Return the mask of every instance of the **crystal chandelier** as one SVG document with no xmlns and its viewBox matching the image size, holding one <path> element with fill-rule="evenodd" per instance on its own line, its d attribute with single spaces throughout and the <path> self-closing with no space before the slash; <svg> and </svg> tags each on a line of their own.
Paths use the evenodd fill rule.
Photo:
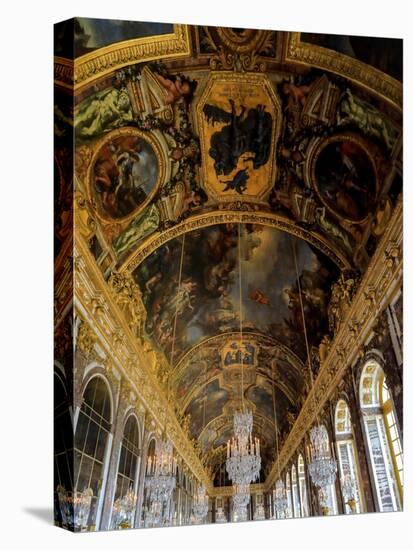
<svg viewBox="0 0 413 550">
<path fill-rule="evenodd" d="M 287 495 L 284 483 L 280 478 L 276 483 L 273 492 L 273 497 L 274 517 L 280 518 L 284 517 L 285 514 L 288 508 L 288 502 Z"/>
<path fill-rule="evenodd" d="M 325 494 L 325 488 L 334 483 L 337 470 L 337 462 L 331 457 L 328 433 L 325 426 L 317 424 L 310 431 L 311 453 L 311 460 L 308 466 L 310 476 L 314 484 Z M 306 348 L 311 390 L 313 389 L 313 372 L 310 348 L 308 339 L 306 323 L 304 314 L 305 310 L 303 302 L 301 284 L 299 274 L 295 247 L 293 246 L 294 259 L 300 303 L 302 315 L 304 336 Z"/>
<path fill-rule="evenodd" d="M 328 433 L 324 425 L 319 425 L 314 427 L 310 430 L 311 452 L 311 461 L 308 466 L 309 473 L 314 484 L 320 489 L 324 489 L 335 481 L 337 469 L 337 462 L 331 457 Z"/>
<path fill-rule="evenodd" d="M 252 427 L 253 421 L 252 412 L 246 413 L 236 413 L 234 416 L 234 436 L 231 440 L 227 442 L 227 454 L 226 467 L 229 478 L 234 484 L 246 486 L 258 479 L 261 465 L 260 446 L 259 438 L 252 438 Z"/>
<path fill-rule="evenodd" d="M 112 522 L 115 529 L 119 528 L 128 528 L 132 527 L 133 523 L 133 515 L 136 505 L 137 497 L 133 490 L 132 485 L 131 485 L 126 494 L 121 498 L 117 498 L 113 506 L 113 518 Z"/>
<path fill-rule="evenodd" d="M 69 528 L 73 526 L 73 501 L 71 496 L 69 495 L 64 487 L 59 484 L 56 489 L 58 498 L 59 506 L 62 519 L 62 524 Z"/>
<path fill-rule="evenodd" d="M 166 439 L 161 440 L 157 440 L 155 446 L 155 456 L 148 458 L 145 483 L 150 504 L 148 515 L 151 523 L 158 525 L 166 522 L 170 520 L 171 502 L 172 492 L 176 486 L 176 472 L 177 464 L 176 459 L 173 455 L 173 450 L 172 443 Z"/>
<path fill-rule="evenodd" d="M 204 519 L 208 512 L 208 496 L 206 493 L 206 489 L 204 485 L 199 485 L 196 493 L 194 496 L 193 512 L 196 520 L 199 522 Z"/>
<path fill-rule="evenodd" d="M 234 484 L 233 505 L 233 511 L 234 521 L 245 521 L 248 519 L 247 514 L 247 507 L 249 503 L 250 499 L 250 489 L 249 483 L 244 485 L 242 484 Z"/>
<path fill-rule="evenodd" d="M 74 503 L 74 522 L 75 528 L 82 529 L 86 529 L 93 495 L 93 490 L 89 487 L 82 492 L 76 491 L 74 494 L 73 505 Z"/>
<path fill-rule="evenodd" d="M 87 528 L 93 494 L 93 490 L 90 488 L 84 489 L 84 491 L 75 491 L 73 495 L 69 492 L 66 491 L 64 487 L 58 486 L 57 490 L 60 510 L 61 512 L 63 524 L 70 528 L 71 526 L 76 530 L 83 530 Z"/>
<path fill-rule="evenodd" d="M 243 356 L 241 352 L 241 396 L 242 404 L 241 411 L 234 414 L 233 424 L 234 428 L 234 436 L 231 440 L 227 442 L 227 451 L 226 468 L 229 478 L 235 486 L 246 488 L 243 492 L 247 494 L 249 499 L 249 485 L 258 479 L 261 466 L 260 443 L 258 438 L 252 438 L 253 420 L 252 412 L 246 412 L 244 408 L 243 365 Z M 241 223 L 238 226 L 238 262 L 239 284 L 239 293 L 240 349 L 242 350 L 243 329 L 242 318 L 242 272 L 241 249 Z M 238 497 L 236 492 L 234 498 Z"/>
<path fill-rule="evenodd" d="M 349 507 L 353 514 L 356 510 L 356 485 L 355 481 L 350 472 L 347 472 L 343 477 L 341 481 L 342 493 L 346 503 Z"/>
</svg>

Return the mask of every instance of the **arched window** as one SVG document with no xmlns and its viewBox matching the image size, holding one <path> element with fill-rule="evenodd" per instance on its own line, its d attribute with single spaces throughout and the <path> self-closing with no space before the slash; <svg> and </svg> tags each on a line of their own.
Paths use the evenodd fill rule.
<svg viewBox="0 0 413 550">
<path fill-rule="evenodd" d="M 144 491 L 143 507 L 142 508 L 144 515 L 145 527 L 149 527 L 151 521 L 150 506 L 151 504 L 149 496 L 149 492 L 147 488 L 145 488 Z M 155 455 L 156 441 L 154 437 L 150 442 L 148 448 L 146 459 L 146 464 L 148 464 L 148 460 L 150 457 L 153 462 Z"/>
<path fill-rule="evenodd" d="M 354 446 L 354 438 L 349 408 L 346 402 L 341 398 L 336 405 L 335 416 L 335 430 L 340 480 L 344 502 L 345 512 L 346 514 L 363 512 L 359 479 L 359 469 Z"/>
<path fill-rule="evenodd" d="M 371 464 L 377 493 L 380 511 L 395 511 L 401 509 L 403 486 L 403 458 L 400 438 L 390 393 L 387 387 L 383 370 L 377 362 L 373 361 L 366 364 L 363 370 L 360 382 L 360 399 Z"/>
<path fill-rule="evenodd" d="M 285 517 L 288 518 L 292 518 L 293 516 L 293 509 L 292 496 L 291 489 L 290 472 L 286 472 L 286 481 L 285 483 L 287 498 L 288 507 L 285 513 Z"/>
<path fill-rule="evenodd" d="M 293 511 L 294 517 L 298 518 L 301 517 L 301 510 L 299 494 L 297 474 L 295 465 L 293 465 L 291 469 L 291 483 L 292 491 Z"/>
<path fill-rule="evenodd" d="M 309 515 L 308 499 L 306 482 L 305 473 L 305 465 L 304 460 L 302 455 L 300 454 L 298 458 L 298 480 L 300 497 L 301 507 L 301 513 L 302 517 L 308 517 Z"/>
<path fill-rule="evenodd" d="M 55 494 L 56 499 L 55 504 L 55 519 L 64 523 L 66 519 L 61 512 L 58 493 L 60 488 L 71 493 L 73 486 L 73 442 L 72 438 L 73 430 L 72 417 L 71 417 L 69 400 L 64 383 L 60 375 L 55 372 L 54 379 L 54 487 L 57 491 Z"/>
<path fill-rule="evenodd" d="M 77 423 L 75 437 L 75 465 L 74 469 L 76 476 L 74 490 L 82 492 L 87 489 L 92 489 L 93 495 L 87 525 L 96 525 L 98 517 L 100 494 L 103 481 L 105 459 L 111 419 L 111 406 L 109 393 L 107 385 L 101 377 L 93 377 L 85 389 Z"/>
<path fill-rule="evenodd" d="M 395 416 L 393 403 L 384 375 L 381 380 L 380 391 L 380 400 L 384 418 L 384 422 L 386 427 L 386 432 L 390 447 L 392 460 L 401 499 L 403 499 L 403 453 L 400 435 Z"/>
<path fill-rule="evenodd" d="M 140 448 L 139 439 L 139 430 L 138 421 L 135 415 L 131 414 L 128 418 L 124 428 L 123 438 L 122 438 L 118 469 L 115 497 L 114 503 L 119 502 L 128 492 L 131 489 L 136 496 L 138 487 L 139 463 Z"/>
<path fill-rule="evenodd" d="M 136 491 L 137 487 L 138 461 L 140 453 L 139 446 L 139 428 L 137 419 L 134 415 L 130 415 L 125 425 L 121 448 L 118 471 L 115 499 L 121 498 L 127 493 L 129 488 L 132 487 Z"/>
</svg>

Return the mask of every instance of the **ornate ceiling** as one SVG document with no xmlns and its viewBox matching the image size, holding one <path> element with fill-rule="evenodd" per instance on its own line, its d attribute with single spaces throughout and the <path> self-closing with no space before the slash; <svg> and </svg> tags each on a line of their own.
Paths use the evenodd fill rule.
<svg viewBox="0 0 413 550">
<path fill-rule="evenodd" d="M 277 417 L 279 441 L 285 440 L 309 392 L 308 354 L 312 357 L 314 375 L 337 329 L 336 286 L 349 289 L 364 274 L 394 208 L 401 189 L 401 77 L 393 58 L 401 44 L 396 41 L 363 42 L 354 38 L 257 30 L 106 22 L 75 20 L 75 61 L 69 59 L 71 50 L 63 47 L 55 64 L 56 81 L 61 90 L 55 128 L 62 145 L 55 158 L 59 209 L 71 184 L 61 176 L 71 156 L 64 154 L 70 132 L 66 129 L 72 108 L 67 89 L 74 83 L 76 195 L 84 222 L 83 234 L 104 278 L 112 282 L 119 272 L 133 277 L 129 302 L 138 302 L 145 321 L 136 338 L 156 354 L 158 378 L 175 401 L 176 416 L 211 470 L 217 473 L 232 426 L 232 415 L 243 399 L 254 413 L 254 431 L 262 440 L 263 474 L 271 468 L 275 455 L 274 411 Z M 61 216 L 56 250 L 65 233 L 65 219 Z M 62 27 L 61 36 L 74 30 Z M 305 343 L 304 327 L 308 336 L 308 349 Z"/>
</svg>

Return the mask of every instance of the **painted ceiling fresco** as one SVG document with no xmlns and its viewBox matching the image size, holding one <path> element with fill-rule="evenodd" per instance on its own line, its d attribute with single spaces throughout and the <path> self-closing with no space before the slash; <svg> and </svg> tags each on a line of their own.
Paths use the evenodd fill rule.
<svg viewBox="0 0 413 550">
<path fill-rule="evenodd" d="M 246 29 L 75 19 L 70 27 L 57 27 L 57 33 L 75 33 L 75 50 L 61 50 L 58 56 L 76 57 L 74 75 L 75 98 L 68 94 L 67 64 L 58 57 L 55 64 L 57 84 L 55 113 L 56 151 L 56 255 L 70 226 L 68 191 L 75 188 L 84 238 L 103 278 L 118 290 L 125 284 L 120 307 L 137 339 L 158 357 L 155 370 L 161 388 L 173 391 L 176 413 L 182 426 L 209 466 L 218 471 L 224 459 L 223 447 L 232 433 L 231 417 L 243 398 L 254 413 L 254 431 L 263 441 L 263 471 L 275 460 L 274 404 L 281 443 L 287 435 L 308 394 L 310 370 L 315 376 L 338 327 L 343 305 L 342 296 L 350 296 L 368 266 L 400 196 L 402 185 L 402 97 L 399 41 Z M 74 161 L 76 182 L 65 181 L 63 174 Z M 132 44 L 137 39 L 144 62 L 137 63 Z M 76 158 L 69 157 L 72 133 L 76 141 Z M 245 385 L 240 383 L 240 370 L 245 374 Z M 308 335 L 308 348 L 305 343 L 304 324 Z"/>
<path fill-rule="evenodd" d="M 223 445 L 223 434 L 232 429 L 232 414 L 239 404 L 242 391 L 247 408 L 254 410 L 254 431 L 263 442 L 264 448 L 273 450 L 275 445 L 274 416 L 276 415 L 279 434 L 280 438 L 288 433 L 291 421 L 298 413 L 300 396 L 307 377 L 306 368 L 298 357 L 274 339 L 254 333 L 246 333 L 243 337 L 244 344 L 240 348 L 240 334 L 235 332 L 217 335 L 203 342 L 183 358 L 175 369 L 173 381 L 178 409 L 191 438 L 198 441 L 201 449 L 217 449 Z M 231 375 L 242 359 L 244 363 L 244 388 L 240 390 L 240 380 Z"/>
<path fill-rule="evenodd" d="M 55 38 L 55 53 L 64 57 L 71 57 L 72 53 L 69 48 L 65 49 L 65 46 L 72 42 L 71 37 L 74 36 L 74 56 L 77 57 L 90 53 L 100 48 L 126 40 L 137 39 L 150 36 L 154 36 L 166 34 L 173 32 L 173 24 L 142 22 L 88 18 L 77 17 L 66 22 L 59 27 L 57 35 Z"/>
<path fill-rule="evenodd" d="M 327 329 L 327 308 L 331 283 L 337 278 L 338 269 L 320 253 L 315 253 L 307 243 L 278 230 L 256 225 L 222 224 L 189 233 L 159 248 L 135 270 L 134 276 L 140 287 L 147 312 L 146 330 L 158 347 L 164 351 L 167 357 L 171 357 L 173 343 L 174 351 L 173 364 L 187 350 L 213 334 L 239 330 L 241 315 L 243 330 L 271 335 L 297 352 L 301 357 L 305 359 L 304 328 L 298 292 L 298 285 L 295 261 L 296 256 L 298 274 L 301 284 L 305 318 L 311 343 L 317 346 Z M 241 228 L 241 290 L 243 298 L 240 311 L 240 302 L 238 232 Z"/>
</svg>

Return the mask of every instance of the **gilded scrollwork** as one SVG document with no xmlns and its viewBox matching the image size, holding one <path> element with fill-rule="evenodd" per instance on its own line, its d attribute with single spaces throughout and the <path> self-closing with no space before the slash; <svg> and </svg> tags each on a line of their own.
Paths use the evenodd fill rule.
<svg viewBox="0 0 413 550">
<path fill-rule="evenodd" d="M 178 225 L 164 231 L 160 234 L 155 234 L 144 242 L 124 262 L 121 267 L 122 272 L 127 269 L 133 271 L 142 261 L 163 244 L 183 234 L 193 230 L 217 224 L 228 223 L 249 223 L 268 226 L 280 229 L 305 240 L 321 250 L 325 254 L 342 269 L 349 269 L 351 264 L 347 258 L 338 250 L 333 250 L 326 239 L 295 224 L 285 217 L 271 213 L 267 213 L 223 211 L 216 211 L 202 215 L 198 215 L 184 221 Z"/>
<path fill-rule="evenodd" d="M 376 69 L 361 62 L 334 51 L 310 44 L 302 42 L 300 38 L 300 33 L 289 33 L 289 36 L 287 48 L 286 61 L 296 63 L 309 65 L 330 71 L 334 73 L 342 75 L 350 80 L 360 84 L 381 98 L 389 102 L 397 108 L 401 110 L 402 102 L 402 86 L 398 81 Z"/>
<path fill-rule="evenodd" d="M 78 329 L 76 343 L 77 348 L 87 357 L 93 355 L 95 344 L 97 341 L 96 335 L 89 325 L 89 324 L 82 320 Z"/>
<path fill-rule="evenodd" d="M 84 55 L 73 61 L 61 58 L 55 58 L 55 81 L 60 84 L 78 89 L 85 86 L 94 80 L 102 77 L 116 70 L 126 66 L 139 60 L 146 61 L 161 59 L 185 57 L 190 54 L 189 31 L 187 25 L 174 25 L 174 34 L 146 37 L 113 44 Z"/>
<path fill-rule="evenodd" d="M 146 317 L 146 311 L 143 304 L 139 287 L 135 282 L 131 274 L 127 273 L 112 272 L 108 282 L 116 302 L 124 314 L 127 321 L 134 335 L 138 338 L 143 338 L 143 329 Z"/>
<path fill-rule="evenodd" d="M 332 400 L 351 388 L 349 373 L 373 344 L 391 356 L 389 328 L 383 314 L 400 286 L 403 263 L 401 236 L 401 85 L 354 59 L 302 42 L 298 33 L 174 25 L 174 34 L 122 42 L 88 53 L 71 63 L 55 58 L 56 83 L 63 89 L 73 85 L 74 113 L 57 111 L 57 133 L 72 131 L 62 125 L 70 113 L 75 117 L 74 194 L 67 203 L 74 208 L 74 252 L 65 261 L 58 259 L 59 284 L 56 295 L 56 360 L 76 350 L 74 376 L 80 380 L 88 368 L 107 374 L 119 412 L 139 409 L 145 426 L 144 447 L 151 437 L 169 437 L 184 471 L 206 485 L 210 496 L 231 496 L 232 488 L 213 488 L 218 467 L 225 463 L 225 442 L 232 429 L 233 414 L 245 404 L 254 414 L 254 432 L 260 437 L 266 482 L 253 487 L 252 493 L 271 490 L 277 469 L 292 465 L 313 423 L 331 414 Z M 151 152 L 158 172 L 148 190 L 143 168 Z M 74 318 L 73 337 L 64 319 L 70 298 L 72 281 Z M 400 379 L 388 377 L 399 408 L 402 389 Z M 281 412 L 279 426 L 273 421 L 273 400 Z M 70 225 L 70 217 L 61 220 L 61 239 Z M 279 464 L 275 465 L 275 433 L 279 440 Z M 71 246 L 63 244 L 60 256 Z"/>
</svg>

